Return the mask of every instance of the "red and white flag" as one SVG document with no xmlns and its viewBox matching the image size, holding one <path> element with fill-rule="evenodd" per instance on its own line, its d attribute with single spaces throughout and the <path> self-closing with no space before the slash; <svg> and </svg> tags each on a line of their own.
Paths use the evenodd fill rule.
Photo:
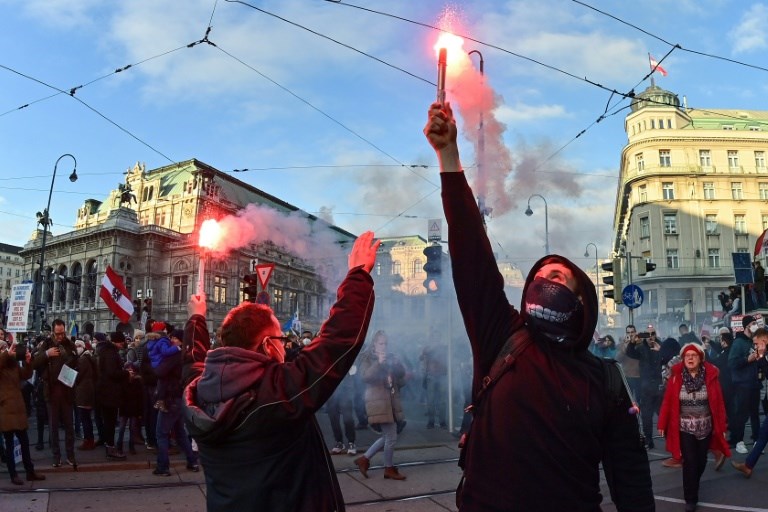
<svg viewBox="0 0 768 512">
<path fill-rule="evenodd" d="M 659 73 L 664 77 L 666 77 L 668 73 L 667 72 L 662 66 L 660 66 L 658 62 L 649 53 L 649 60 L 652 73 L 654 71 L 660 72 Z"/>
<path fill-rule="evenodd" d="M 760 236 L 757 240 L 754 250 L 754 258 L 756 259 L 760 257 L 768 248 L 768 238 L 766 235 L 768 232 L 767 228 Z"/>
<path fill-rule="evenodd" d="M 100 296 L 104 301 L 112 312 L 123 322 L 129 321 L 134 311 L 134 305 L 120 276 L 108 265 L 105 275 L 104 275 L 100 292 Z"/>
</svg>

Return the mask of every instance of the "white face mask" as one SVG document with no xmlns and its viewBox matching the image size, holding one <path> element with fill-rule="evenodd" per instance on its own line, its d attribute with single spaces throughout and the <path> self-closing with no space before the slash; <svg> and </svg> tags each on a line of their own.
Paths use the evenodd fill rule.
<svg viewBox="0 0 768 512">
<path fill-rule="evenodd" d="M 84 348 L 78 346 L 76 349 L 77 355 L 80 356 L 84 352 Z"/>
<path fill-rule="evenodd" d="M 311 343 L 311 339 L 309 338 L 303 338 L 302 340 L 302 344 L 305 346 L 307 346 Z"/>
</svg>

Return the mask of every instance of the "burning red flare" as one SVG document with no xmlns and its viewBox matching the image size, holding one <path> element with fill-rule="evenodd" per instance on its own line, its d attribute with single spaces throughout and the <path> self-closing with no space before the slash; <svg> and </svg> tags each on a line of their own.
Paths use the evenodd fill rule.
<svg viewBox="0 0 768 512">
<path fill-rule="evenodd" d="M 221 237 L 221 229 L 217 221 L 213 219 L 206 219 L 201 226 L 199 236 L 199 246 L 203 248 L 215 249 L 219 242 Z"/>
</svg>

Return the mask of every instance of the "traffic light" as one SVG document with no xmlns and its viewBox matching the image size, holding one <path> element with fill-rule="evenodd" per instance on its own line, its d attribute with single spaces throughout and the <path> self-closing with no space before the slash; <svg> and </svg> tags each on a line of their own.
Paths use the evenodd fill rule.
<svg viewBox="0 0 768 512">
<path fill-rule="evenodd" d="M 144 299 L 144 305 L 143 309 L 147 314 L 148 318 L 152 316 L 152 298 L 148 298 Z"/>
<path fill-rule="evenodd" d="M 243 293 L 247 296 L 247 300 L 254 303 L 259 292 L 258 287 L 258 274 L 253 274 L 246 274 L 243 278 Z"/>
<path fill-rule="evenodd" d="M 426 272 L 427 276 L 423 284 L 426 289 L 428 294 L 437 293 L 439 290 L 439 286 L 441 271 L 442 251 L 442 247 L 439 243 L 433 243 L 425 248 L 423 252 L 427 259 L 423 269 Z"/>
<path fill-rule="evenodd" d="M 656 264 L 645 260 L 639 260 L 638 265 L 638 275 L 643 277 L 646 273 L 654 271 L 656 268 Z"/>
<path fill-rule="evenodd" d="M 604 284 L 613 286 L 613 289 L 605 289 L 603 292 L 603 296 L 613 300 L 618 303 L 622 303 L 621 290 L 622 292 L 621 279 L 622 270 L 621 267 L 621 258 L 618 257 L 609 262 L 605 262 L 600 267 L 606 272 L 612 273 L 612 275 L 603 276 L 602 280 Z"/>
<path fill-rule="evenodd" d="M 141 312 L 142 310 L 141 305 L 141 301 L 138 299 L 134 299 L 133 303 L 134 307 L 134 315 L 136 320 L 140 320 Z"/>
</svg>

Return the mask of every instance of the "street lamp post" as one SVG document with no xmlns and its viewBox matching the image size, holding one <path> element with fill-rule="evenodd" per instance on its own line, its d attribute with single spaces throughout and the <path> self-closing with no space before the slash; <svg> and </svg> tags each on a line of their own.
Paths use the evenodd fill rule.
<svg viewBox="0 0 768 512">
<path fill-rule="evenodd" d="M 485 145 L 483 112 L 481 111 L 479 115 L 479 123 L 478 142 L 477 155 L 478 183 L 482 184 L 482 188 L 486 187 L 485 174 Z M 477 199 L 483 225 L 486 226 L 486 222 L 485 218 L 491 214 L 492 209 L 486 206 L 484 193 L 481 189 Z M 473 50 L 467 53 L 470 55 L 477 54 L 479 57 L 479 70 L 484 81 L 484 61 L 482 53 L 477 50 Z"/>
<path fill-rule="evenodd" d="M 57 170 L 58 163 L 65 157 L 69 157 L 73 159 L 74 163 L 73 171 L 69 177 L 70 182 L 75 182 L 78 178 L 76 172 L 77 161 L 73 155 L 67 153 L 59 157 L 55 163 L 46 209 L 42 213 L 37 211 L 37 223 L 43 225 L 43 232 L 40 252 L 39 267 L 39 285 L 34 287 L 34 325 L 38 335 L 42 329 L 42 313 L 40 305 L 40 301 L 42 293 L 42 288 L 45 282 L 44 269 L 44 262 L 47 234 L 47 229 L 51 226 L 52 221 L 49 215 L 50 204 Z"/>
<path fill-rule="evenodd" d="M 596 283 L 596 289 L 599 301 L 599 271 L 598 253 L 598 249 L 595 243 L 591 242 L 586 245 L 585 250 L 584 257 L 589 257 L 589 250 L 588 252 L 589 246 L 594 247 L 595 251 L 595 261 Z"/>
<path fill-rule="evenodd" d="M 532 216 L 533 212 L 530 206 L 530 200 L 535 197 L 540 198 L 544 202 L 545 210 L 545 249 L 546 255 L 550 254 L 548 234 L 548 207 L 546 199 L 542 195 L 538 194 L 532 194 L 528 199 L 528 204 L 525 213 L 528 216 Z"/>
</svg>

